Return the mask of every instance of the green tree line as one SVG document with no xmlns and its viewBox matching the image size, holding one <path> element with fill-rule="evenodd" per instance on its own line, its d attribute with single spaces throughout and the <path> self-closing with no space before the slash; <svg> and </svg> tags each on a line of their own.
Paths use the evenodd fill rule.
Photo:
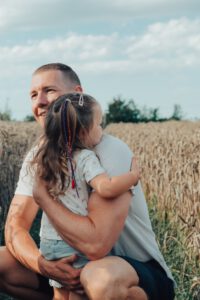
<svg viewBox="0 0 200 300">
<path fill-rule="evenodd" d="M 135 123 L 146 122 L 144 123 L 151 122 L 161 122 L 169 120 L 179 120 L 183 119 L 183 115 L 182 110 L 180 105 L 175 104 L 172 115 L 168 118 L 164 117 L 160 117 L 159 112 L 159 108 L 147 108 L 139 109 L 135 103 L 132 99 L 128 101 L 119 97 L 115 97 L 112 101 L 108 106 L 108 108 L 104 116 L 104 120 L 106 125 L 110 123 L 129 122 Z M 0 111 L 0 120 L 7 121 L 12 121 L 11 110 L 7 109 L 3 112 Z M 34 121 L 34 117 L 31 115 L 27 115 L 23 121 L 27 122 Z"/>
<path fill-rule="evenodd" d="M 135 103 L 132 99 L 128 101 L 119 97 L 115 98 L 114 98 L 112 102 L 108 105 L 108 109 L 105 115 L 105 122 L 106 124 L 124 122 L 124 123 L 129 122 L 135 123 L 146 122 L 144 123 L 151 122 L 161 122 L 171 120 L 179 120 L 183 119 L 183 115 L 182 110 L 180 105 L 176 104 L 174 106 L 173 112 L 171 116 L 168 118 L 164 117 L 160 117 L 159 112 L 159 108 L 147 108 L 139 109 Z"/>
</svg>

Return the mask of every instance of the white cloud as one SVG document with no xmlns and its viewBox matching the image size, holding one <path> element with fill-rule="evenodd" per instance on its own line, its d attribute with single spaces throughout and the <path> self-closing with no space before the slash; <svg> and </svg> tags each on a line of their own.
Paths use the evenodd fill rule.
<svg viewBox="0 0 200 300">
<path fill-rule="evenodd" d="M 200 25 L 200 20 L 190 21 L 185 18 L 177 20 L 172 20 L 168 22 L 164 23 L 157 23 L 149 26 L 144 34 L 138 37 L 131 42 L 127 49 L 127 53 L 131 60 L 142 61 L 147 64 L 149 63 L 151 66 L 158 63 L 163 66 L 170 67 L 182 67 L 190 65 L 193 66 L 199 66 L 200 44 L 200 35 L 199 31 Z"/>
<path fill-rule="evenodd" d="M 23 70 L 32 66 L 37 66 L 52 61 L 59 61 L 75 65 L 80 69 L 86 72 L 87 71 L 98 73 L 118 71 L 133 73 L 139 70 L 152 70 L 166 68 L 199 67 L 200 45 L 200 35 L 199 31 L 200 25 L 200 20 L 191 21 L 185 18 L 176 20 L 172 20 L 168 22 L 162 22 L 151 24 L 141 35 L 122 36 L 116 33 L 109 35 L 83 35 L 74 33 L 70 33 L 63 37 L 59 37 L 36 41 L 29 41 L 24 44 L 15 45 L 10 47 L 0 47 L 0 63 L 2 67 L 5 66 L 5 72 L 0 74 L 0 77 L 10 76 L 10 74 L 16 75 L 17 72 L 22 72 L 22 65 Z"/>
<path fill-rule="evenodd" d="M 102 60 L 109 60 L 111 56 L 115 53 L 115 45 L 118 46 L 120 42 L 120 38 L 117 34 L 107 35 L 100 35 L 96 36 L 92 35 L 80 35 L 71 33 L 64 37 L 55 38 L 42 40 L 43 41 L 30 41 L 23 45 L 17 45 L 10 47 L 0 47 L 0 65 L 15 65 L 15 67 L 20 66 L 21 64 L 25 65 L 26 63 L 30 64 L 30 63 L 34 64 L 40 61 L 56 61 L 67 61 L 80 63 L 101 61 Z"/>
<path fill-rule="evenodd" d="M 113 1 L 101 0 L 102 1 L 86 0 L 82 1 L 78 0 L 28 0 L 8 0 L 0 2 L 0 24 L 1 32 L 7 31 L 11 29 L 27 30 L 31 28 L 50 27 L 52 28 L 61 26 L 65 26 L 71 29 L 71 23 L 76 24 L 98 21 L 103 22 L 107 21 L 112 22 L 119 22 L 123 20 L 132 20 L 137 17 L 164 16 L 172 14 L 184 15 L 188 13 L 192 13 L 196 14 L 200 8 L 200 0 L 139 0 L 117 0 Z"/>
</svg>

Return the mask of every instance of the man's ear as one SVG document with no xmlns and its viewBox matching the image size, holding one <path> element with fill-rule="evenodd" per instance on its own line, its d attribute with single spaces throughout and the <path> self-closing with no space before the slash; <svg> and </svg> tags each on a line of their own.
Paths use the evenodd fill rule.
<svg viewBox="0 0 200 300">
<path fill-rule="evenodd" d="M 83 92 L 83 88 L 79 85 L 78 84 L 75 88 L 75 91 L 78 92 Z"/>
</svg>

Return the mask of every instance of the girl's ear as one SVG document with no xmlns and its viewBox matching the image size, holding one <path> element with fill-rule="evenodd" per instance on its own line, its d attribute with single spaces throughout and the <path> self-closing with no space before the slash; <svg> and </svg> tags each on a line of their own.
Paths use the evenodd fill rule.
<svg viewBox="0 0 200 300">
<path fill-rule="evenodd" d="M 81 142 L 84 147 L 87 147 L 88 138 L 88 134 L 87 130 L 86 130 L 82 128 L 81 128 L 79 132 L 79 138 Z"/>
<path fill-rule="evenodd" d="M 79 132 L 79 137 L 81 142 L 83 143 L 85 139 L 86 133 L 84 129 L 82 127 Z"/>
</svg>

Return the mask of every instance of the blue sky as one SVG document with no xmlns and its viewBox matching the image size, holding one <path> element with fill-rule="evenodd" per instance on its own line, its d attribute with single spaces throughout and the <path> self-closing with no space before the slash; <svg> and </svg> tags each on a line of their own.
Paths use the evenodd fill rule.
<svg viewBox="0 0 200 300">
<path fill-rule="evenodd" d="M 8 107 L 11 109 L 13 118 L 22 119 L 27 115 L 31 114 L 29 94 L 30 81 L 32 72 L 40 65 L 51 62 L 62 62 L 73 67 L 80 76 L 84 90 L 95 97 L 102 105 L 104 111 L 115 96 L 120 96 L 125 99 L 133 99 L 139 108 L 155 108 L 159 107 L 161 116 L 168 116 L 172 113 L 174 104 L 179 104 L 182 108 L 186 118 L 200 118 L 200 86 L 199 82 L 200 74 L 200 0 L 194 0 L 100 0 L 5 0 L 1 0 L 0 5 L 0 111 Z"/>
</svg>

